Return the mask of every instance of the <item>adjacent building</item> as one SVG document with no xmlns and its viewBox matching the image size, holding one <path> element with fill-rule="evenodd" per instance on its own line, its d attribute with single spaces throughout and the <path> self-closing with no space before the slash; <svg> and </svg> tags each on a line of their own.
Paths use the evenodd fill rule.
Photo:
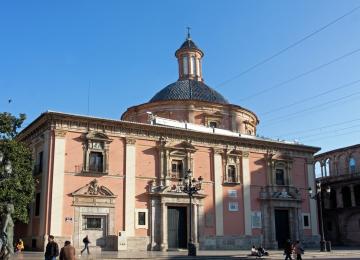
<svg viewBox="0 0 360 260">
<path fill-rule="evenodd" d="M 323 200 L 322 207 L 325 239 L 331 241 L 333 245 L 342 245 L 357 246 L 360 242 L 360 153 L 360 144 L 337 149 L 320 154 L 315 156 L 315 165 L 317 180 L 321 183 Z M 330 193 L 325 192 L 328 187 L 330 188 Z"/>
<path fill-rule="evenodd" d="M 253 244 L 261 244 L 268 248 L 281 247 L 286 239 L 300 239 L 307 245 L 316 245 L 319 240 L 316 203 L 306 194 L 309 187 L 315 188 L 313 156 L 320 149 L 294 142 L 278 141 L 257 136 L 255 131 L 260 119 L 252 111 L 231 103 L 219 93 L 204 83 L 202 68 L 203 51 L 198 48 L 189 36 L 175 54 L 178 61 L 179 80 L 162 89 L 146 103 L 128 108 L 118 120 L 47 111 L 42 114 L 21 132 L 18 138 L 30 146 L 35 160 L 34 175 L 37 180 L 36 198 L 31 210 L 30 224 L 19 229 L 18 233 L 33 248 L 42 249 L 49 233 L 54 235 L 59 242 L 70 239 L 76 247 L 81 247 L 83 236 L 88 235 L 93 246 L 118 250 L 162 250 L 186 248 L 189 235 L 189 225 L 192 220 L 192 235 L 196 244 L 202 249 L 248 249 Z M 180 192 L 179 181 L 189 169 L 195 178 L 204 177 L 202 188 L 189 205 L 189 196 Z"/>
</svg>

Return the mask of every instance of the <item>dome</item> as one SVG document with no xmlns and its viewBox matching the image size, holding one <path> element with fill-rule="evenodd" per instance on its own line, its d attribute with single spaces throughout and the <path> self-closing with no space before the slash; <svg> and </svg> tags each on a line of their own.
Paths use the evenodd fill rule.
<svg viewBox="0 0 360 260">
<path fill-rule="evenodd" d="M 205 84 L 201 81 L 188 79 L 186 80 L 179 80 L 167 86 L 154 95 L 150 102 L 162 101 L 169 100 L 194 100 L 210 102 L 215 103 L 228 104 L 229 102 L 219 93 Z"/>
</svg>

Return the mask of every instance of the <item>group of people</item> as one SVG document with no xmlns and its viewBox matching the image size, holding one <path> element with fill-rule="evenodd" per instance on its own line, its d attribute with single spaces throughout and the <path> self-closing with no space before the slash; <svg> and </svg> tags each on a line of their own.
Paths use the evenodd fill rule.
<svg viewBox="0 0 360 260">
<path fill-rule="evenodd" d="M 301 255 L 304 254 L 304 250 L 301 245 L 299 240 L 298 240 L 293 244 L 289 238 L 284 245 L 284 250 L 285 260 L 291 260 L 293 259 L 292 256 L 294 253 L 296 256 L 296 260 L 302 260 L 302 259 Z M 267 256 L 270 254 L 269 253 L 265 251 L 265 249 L 261 246 L 257 248 L 256 248 L 254 244 L 251 249 L 251 256 L 261 257 L 263 256 Z"/>
<path fill-rule="evenodd" d="M 48 238 L 48 243 L 46 247 L 45 254 L 45 260 L 55 260 L 59 256 L 59 260 L 75 260 L 75 248 L 72 246 L 70 241 L 65 241 L 64 245 L 59 252 L 59 248 L 58 244 L 54 241 L 54 236 L 50 235 Z M 90 242 L 87 235 L 86 236 L 83 240 L 84 245 L 84 249 L 82 250 L 81 251 L 81 255 L 86 249 L 88 254 L 90 254 L 89 247 Z"/>
<path fill-rule="evenodd" d="M 253 245 L 251 251 L 251 256 L 261 257 L 264 256 L 268 256 L 269 254 L 269 253 L 265 251 L 265 249 L 261 246 L 257 248 L 256 249 L 255 245 Z"/>
<path fill-rule="evenodd" d="M 292 260 L 292 255 L 295 254 L 296 256 L 296 260 L 302 260 L 302 259 L 301 255 L 304 254 L 304 250 L 301 245 L 300 241 L 298 240 L 293 244 L 290 239 L 288 239 L 285 244 L 284 249 L 285 260 Z"/>
</svg>

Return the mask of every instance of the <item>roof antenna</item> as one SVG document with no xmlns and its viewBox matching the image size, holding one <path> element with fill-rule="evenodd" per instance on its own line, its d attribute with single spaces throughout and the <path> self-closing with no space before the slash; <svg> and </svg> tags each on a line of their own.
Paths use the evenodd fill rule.
<svg viewBox="0 0 360 260">
<path fill-rule="evenodd" d="M 190 34 L 191 27 L 190 29 L 190 27 L 186 27 L 187 29 L 187 40 L 190 40 L 191 39 Z"/>
</svg>

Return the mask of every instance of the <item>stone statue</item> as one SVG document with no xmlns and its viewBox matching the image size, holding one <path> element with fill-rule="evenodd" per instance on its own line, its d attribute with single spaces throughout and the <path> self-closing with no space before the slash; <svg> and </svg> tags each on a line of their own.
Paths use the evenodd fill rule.
<svg viewBox="0 0 360 260">
<path fill-rule="evenodd" d="M 5 207 L 5 210 L 2 215 L 1 218 L 1 224 L 0 245 L 1 243 L 0 249 L 1 247 L 0 256 L 0 260 L 6 260 L 10 258 L 10 255 L 14 254 L 13 242 L 14 228 L 14 223 L 11 216 L 14 212 L 14 208 L 13 204 L 5 204 L 4 209 Z"/>
</svg>

